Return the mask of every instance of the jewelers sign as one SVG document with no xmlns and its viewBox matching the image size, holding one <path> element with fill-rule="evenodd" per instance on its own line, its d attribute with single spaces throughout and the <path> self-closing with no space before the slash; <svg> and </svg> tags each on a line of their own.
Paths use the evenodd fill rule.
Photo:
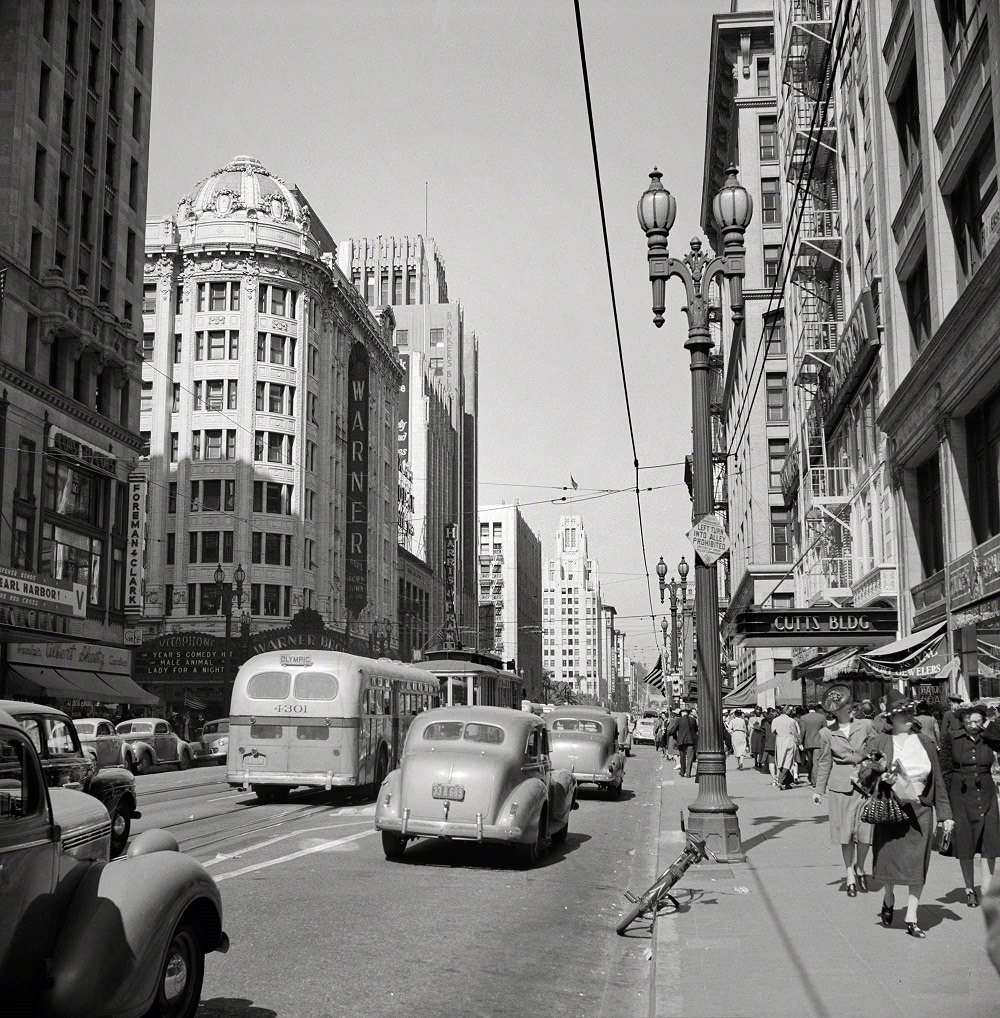
<svg viewBox="0 0 1000 1018">
<path fill-rule="evenodd" d="M 0 604 L 13 604 L 35 608 L 58 614 L 85 617 L 87 605 L 87 585 L 39 576 L 35 574 L 0 566 Z"/>
<path fill-rule="evenodd" d="M 146 477 L 141 474 L 130 474 L 129 479 L 129 497 L 126 566 L 126 579 L 124 611 L 126 615 L 139 616 L 143 615 L 143 585 Z"/>
</svg>

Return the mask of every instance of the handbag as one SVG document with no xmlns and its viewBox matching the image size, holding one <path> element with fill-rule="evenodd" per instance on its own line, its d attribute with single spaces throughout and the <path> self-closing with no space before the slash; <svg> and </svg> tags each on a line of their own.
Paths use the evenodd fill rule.
<svg viewBox="0 0 1000 1018">
<path fill-rule="evenodd" d="M 954 849 L 952 841 L 952 832 L 944 828 L 942 824 L 939 824 L 935 827 L 933 839 L 933 850 L 944 857 L 954 857 Z"/>
<path fill-rule="evenodd" d="M 860 816 L 861 821 L 874 825 L 895 824 L 904 822 L 906 818 L 899 800 L 893 795 L 891 789 L 883 783 L 880 783 L 878 790 L 866 800 L 862 808 Z"/>
</svg>

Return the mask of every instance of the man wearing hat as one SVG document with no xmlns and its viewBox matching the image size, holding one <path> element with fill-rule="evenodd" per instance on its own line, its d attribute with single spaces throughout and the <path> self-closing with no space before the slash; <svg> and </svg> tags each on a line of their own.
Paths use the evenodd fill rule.
<svg viewBox="0 0 1000 1018">
<path fill-rule="evenodd" d="M 957 734 L 963 730 L 963 726 L 960 720 L 956 717 L 955 710 L 963 702 L 961 697 L 956 695 L 948 695 L 949 708 L 942 714 L 940 729 L 940 736 L 942 740 L 948 735 Z"/>
<path fill-rule="evenodd" d="M 805 764 L 811 786 L 816 787 L 816 770 L 815 757 L 820 745 L 820 731 L 826 728 L 828 718 L 818 703 L 810 703 L 806 714 L 799 719 L 802 741 L 802 750 Z"/>
</svg>

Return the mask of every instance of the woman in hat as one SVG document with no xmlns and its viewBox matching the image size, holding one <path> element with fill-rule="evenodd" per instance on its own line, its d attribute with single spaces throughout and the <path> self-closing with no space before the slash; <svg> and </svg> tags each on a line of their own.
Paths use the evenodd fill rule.
<svg viewBox="0 0 1000 1018">
<path fill-rule="evenodd" d="M 987 712 L 985 705 L 977 703 L 958 706 L 953 713 L 961 728 L 948 730 L 943 735 L 940 755 L 943 775 L 955 820 L 954 854 L 959 861 L 965 884 L 966 903 L 971 909 L 979 906 L 975 884 L 974 856 L 981 855 L 983 889 L 988 888 L 995 874 L 996 859 L 1000 852 L 1000 813 L 998 809 L 996 785 L 991 774 L 995 751 L 1000 750 L 1000 721 L 986 725 Z"/>
<path fill-rule="evenodd" d="M 879 918 L 886 929 L 892 925 L 894 905 L 894 885 L 907 885 L 908 893 L 905 921 L 906 931 L 910 936 L 922 939 L 926 935 L 918 924 L 917 912 L 929 865 L 936 811 L 947 832 L 955 826 L 936 747 L 930 737 L 915 731 L 914 703 L 896 690 L 890 689 L 886 697 L 886 713 L 890 731 L 876 734 L 869 740 L 868 751 L 878 775 L 878 780 L 891 786 L 902 779 L 910 783 L 917 791 L 917 802 L 901 801 L 905 821 L 895 824 L 875 824 L 873 830 L 873 876 L 882 883 L 884 899 Z"/>
<path fill-rule="evenodd" d="M 872 826 L 861 821 L 860 815 L 864 797 L 855 785 L 859 767 L 866 754 L 866 746 L 875 732 L 872 720 L 856 717 L 848 690 L 834 688 L 824 696 L 822 707 L 835 718 L 832 725 L 819 730 L 816 767 L 816 790 L 813 796 L 814 804 L 820 804 L 823 796 L 828 794 L 828 808 L 832 843 L 841 847 L 846 873 L 846 890 L 849 897 L 856 897 L 858 888 L 867 893 L 868 887 L 864 866 L 872 840 Z"/>
<path fill-rule="evenodd" d="M 764 745 L 764 731 L 763 727 L 764 717 L 762 708 L 758 705 L 748 719 L 749 729 L 749 748 L 754 768 L 759 770 L 763 768 Z"/>
</svg>

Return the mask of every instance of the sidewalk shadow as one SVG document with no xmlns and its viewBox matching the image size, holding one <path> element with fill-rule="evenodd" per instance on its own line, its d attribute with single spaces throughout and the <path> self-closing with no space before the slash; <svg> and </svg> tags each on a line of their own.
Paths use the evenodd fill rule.
<svg viewBox="0 0 1000 1018">
<path fill-rule="evenodd" d="M 773 837 L 794 826 L 803 824 L 824 825 L 829 821 L 823 816 L 804 818 L 794 818 L 771 816 L 755 818 L 752 822 L 753 827 L 768 823 L 772 825 L 769 829 L 743 840 L 742 845 L 744 851 L 749 851 L 769 838 Z"/>
</svg>

